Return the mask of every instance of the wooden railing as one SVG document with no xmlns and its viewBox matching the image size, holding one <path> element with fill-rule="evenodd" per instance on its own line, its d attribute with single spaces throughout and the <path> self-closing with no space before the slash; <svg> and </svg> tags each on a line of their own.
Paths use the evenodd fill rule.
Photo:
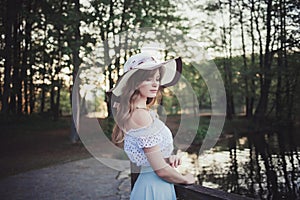
<svg viewBox="0 0 300 200">
<path fill-rule="evenodd" d="M 178 200 L 204 200 L 202 199 L 209 200 L 250 200 L 253 198 L 250 198 L 235 194 L 226 192 L 220 190 L 214 189 L 209 188 L 198 185 L 185 185 L 175 184 L 175 189 L 177 197 Z M 135 182 L 138 177 L 139 173 L 131 173 L 131 190 L 133 187 Z M 131 164 L 131 172 L 135 172 L 140 171 L 138 167 L 132 163 Z"/>
<path fill-rule="evenodd" d="M 226 192 L 220 190 L 214 189 L 209 188 L 198 185 L 183 185 L 175 184 L 175 188 L 178 200 L 204 200 L 202 199 L 209 200 L 249 200 L 253 198 L 250 198 L 235 194 Z"/>
</svg>

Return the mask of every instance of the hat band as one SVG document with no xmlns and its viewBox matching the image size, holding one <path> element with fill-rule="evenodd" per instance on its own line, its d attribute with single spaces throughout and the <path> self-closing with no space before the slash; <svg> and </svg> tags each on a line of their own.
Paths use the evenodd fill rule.
<svg viewBox="0 0 300 200">
<path fill-rule="evenodd" d="M 156 60 L 152 57 L 150 57 L 142 59 L 137 62 L 134 61 L 133 65 L 129 67 L 128 71 L 129 71 L 136 68 L 138 66 L 144 63 L 154 61 L 156 64 Z"/>
</svg>

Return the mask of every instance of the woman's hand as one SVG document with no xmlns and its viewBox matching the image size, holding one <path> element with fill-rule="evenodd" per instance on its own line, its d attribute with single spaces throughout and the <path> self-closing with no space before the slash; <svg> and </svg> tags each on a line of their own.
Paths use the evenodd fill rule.
<svg viewBox="0 0 300 200">
<path fill-rule="evenodd" d="M 175 155 L 171 155 L 168 159 L 167 157 L 167 162 L 171 167 L 175 167 L 176 169 L 180 164 L 181 166 L 181 158 L 179 156 Z"/>
<path fill-rule="evenodd" d="M 181 160 L 179 156 L 173 155 L 168 158 L 164 158 L 159 145 L 156 145 L 151 147 L 143 148 L 145 154 L 152 168 L 159 177 L 167 181 L 172 183 L 185 184 L 193 184 L 195 181 L 195 179 L 191 174 L 183 175 L 176 170 L 172 166 L 176 167 L 181 164 Z"/>
<path fill-rule="evenodd" d="M 188 173 L 189 174 L 187 174 L 184 176 L 186 180 L 185 179 L 185 184 L 194 184 L 195 183 L 195 179 L 193 175 Z"/>
<path fill-rule="evenodd" d="M 177 155 L 171 155 L 168 159 L 167 157 L 167 161 L 171 167 L 175 167 L 175 168 L 179 166 L 180 164 L 181 166 L 181 158 Z M 194 184 L 195 182 L 195 178 L 192 174 L 188 173 L 189 174 L 184 175 L 184 180 L 185 178 L 184 184 Z"/>
</svg>

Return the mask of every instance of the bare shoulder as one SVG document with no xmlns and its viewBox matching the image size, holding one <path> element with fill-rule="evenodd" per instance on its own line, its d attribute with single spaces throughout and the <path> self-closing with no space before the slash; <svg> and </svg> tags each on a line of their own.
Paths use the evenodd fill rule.
<svg viewBox="0 0 300 200">
<path fill-rule="evenodd" d="M 149 112 L 149 111 L 141 109 L 137 109 L 133 111 L 131 116 L 130 121 L 132 122 L 134 126 L 137 126 L 132 128 L 137 128 L 147 126 L 151 124 L 152 122 L 152 118 Z"/>
</svg>

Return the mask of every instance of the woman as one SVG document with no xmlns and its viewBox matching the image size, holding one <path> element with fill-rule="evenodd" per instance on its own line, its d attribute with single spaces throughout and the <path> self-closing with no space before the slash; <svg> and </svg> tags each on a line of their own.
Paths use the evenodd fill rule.
<svg viewBox="0 0 300 200">
<path fill-rule="evenodd" d="M 154 103 L 160 93 L 159 89 L 173 85 L 179 80 L 182 64 L 180 58 L 175 59 L 160 63 L 148 54 L 141 53 L 130 57 L 126 62 L 124 66 L 124 74 L 112 90 L 112 101 L 113 111 L 116 123 L 113 131 L 112 138 L 113 142 L 119 146 L 123 146 L 126 153 L 132 162 L 141 167 L 140 174 L 132 190 L 130 197 L 131 200 L 175 200 L 176 196 L 173 183 L 186 184 L 193 184 L 195 180 L 192 174 L 182 175 L 173 168 L 181 164 L 181 160 L 176 155 L 171 155 L 173 150 L 173 140 L 172 135 L 169 129 L 157 116 L 154 111 L 149 109 Z"/>
</svg>

